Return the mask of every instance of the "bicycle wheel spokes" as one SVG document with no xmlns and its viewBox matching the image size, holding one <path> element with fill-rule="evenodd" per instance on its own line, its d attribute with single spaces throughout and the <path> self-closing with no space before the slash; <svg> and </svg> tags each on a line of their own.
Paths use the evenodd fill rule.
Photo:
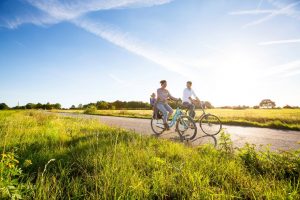
<svg viewBox="0 0 300 200">
<path fill-rule="evenodd" d="M 194 122 L 190 117 L 186 116 L 183 116 L 179 118 L 176 125 L 176 128 L 179 134 L 183 137 L 188 140 L 192 140 L 196 136 L 197 132 L 197 128 L 195 123 Z"/>
<path fill-rule="evenodd" d="M 203 132 L 208 135 L 215 135 L 219 133 L 222 127 L 222 126 L 221 122 L 217 116 L 209 114 L 207 114 L 202 117 L 199 123 L 200 123 L 200 126 Z"/>
<path fill-rule="evenodd" d="M 163 120 L 161 119 L 153 119 L 152 117 L 151 122 L 151 127 L 153 132 L 157 135 L 159 135 L 163 133 L 165 129 L 164 128 Z"/>
</svg>

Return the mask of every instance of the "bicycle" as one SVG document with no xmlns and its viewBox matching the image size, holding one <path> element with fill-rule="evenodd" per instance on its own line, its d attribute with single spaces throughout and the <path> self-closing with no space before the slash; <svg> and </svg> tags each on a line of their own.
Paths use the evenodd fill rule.
<svg viewBox="0 0 300 200">
<path fill-rule="evenodd" d="M 174 115 L 170 122 L 168 124 L 170 128 L 173 127 L 176 123 L 176 129 L 175 129 L 181 139 L 190 140 L 194 139 L 197 133 L 197 127 L 195 123 L 192 118 L 184 114 L 177 102 L 177 107 Z M 153 132 L 158 136 L 162 134 L 166 129 L 165 129 L 162 117 L 155 117 L 156 113 L 155 112 L 151 120 L 151 127 Z M 157 110 L 158 114 L 161 111 Z"/>
<path fill-rule="evenodd" d="M 208 113 L 206 113 L 201 103 L 200 102 L 200 107 L 202 111 L 202 113 L 198 119 L 194 120 L 194 122 L 199 122 L 199 125 L 202 131 L 207 135 L 212 136 L 216 135 L 220 132 L 222 128 L 222 124 L 220 119 L 216 116 L 212 114 Z M 186 109 L 186 115 L 188 115 L 189 109 Z"/>
</svg>

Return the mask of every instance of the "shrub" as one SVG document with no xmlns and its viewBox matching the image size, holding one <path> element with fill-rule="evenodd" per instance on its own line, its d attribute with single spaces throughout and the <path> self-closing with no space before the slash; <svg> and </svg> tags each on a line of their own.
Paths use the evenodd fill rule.
<svg viewBox="0 0 300 200">
<path fill-rule="evenodd" d="M 88 107 L 87 107 L 84 112 L 86 114 L 95 114 L 97 110 L 96 106 L 92 105 Z"/>
<path fill-rule="evenodd" d="M 3 199 L 22 199 L 22 191 L 24 192 L 25 187 L 24 184 L 19 181 L 22 176 L 22 172 L 21 168 L 18 167 L 19 162 L 16 158 L 16 156 L 13 152 L 9 152 L 7 153 L 3 153 L 1 154 L 0 167 L 0 198 Z M 24 163 L 25 167 L 30 165 L 32 161 L 28 160 L 27 159 Z"/>
</svg>

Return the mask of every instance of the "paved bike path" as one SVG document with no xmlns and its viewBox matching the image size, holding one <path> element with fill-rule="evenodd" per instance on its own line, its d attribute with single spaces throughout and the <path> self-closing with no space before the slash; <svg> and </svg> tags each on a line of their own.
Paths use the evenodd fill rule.
<svg viewBox="0 0 300 200">
<path fill-rule="evenodd" d="M 270 144 L 272 150 L 281 150 L 296 149 L 300 149 L 300 131 L 277 130 L 275 129 L 265 128 L 247 127 L 235 126 L 223 125 L 225 132 L 230 134 L 232 140 L 235 147 L 242 147 L 246 143 L 254 144 L 258 145 L 266 145 Z M 59 113 L 64 116 L 81 117 L 88 118 L 97 119 L 103 123 L 114 127 L 125 128 L 123 129 L 131 130 L 144 135 L 153 135 L 150 124 L 150 120 L 148 119 L 127 118 L 121 117 L 91 115 L 68 113 Z M 197 123 L 198 131 L 197 136 L 193 143 L 195 145 L 199 145 L 203 143 L 215 143 L 214 138 L 210 137 L 206 137 L 204 133 L 201 130 Z M 178 135 L 175 131 L 174 127 L 169 131 L 164 132 L 160 137 L 168 139 L 179 140 Z M 218 139 L 218 136 L 215 138 Z"/>
</svg>

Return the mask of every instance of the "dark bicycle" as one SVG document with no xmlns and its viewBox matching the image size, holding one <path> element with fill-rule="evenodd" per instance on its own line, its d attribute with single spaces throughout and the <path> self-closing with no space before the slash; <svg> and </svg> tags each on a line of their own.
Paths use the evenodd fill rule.
<svg viewBox="0 0 300 200">
<path fill-rule="evenodd" d="M 201 129 L 206 135 L 210 135 L 211 136 L 216 135 L 220 132 L 222 128 L 222 124 L 220 119 L 216 116 L 212 114 L 208 113 L 205 112 L 205 109 L 204 109 L 202 104 L 200 102 L 200 107 L 202 111 L 202 113 L 199 118 L 195 118 L 197 117 L 195 115 L 194 121 L 199 123 Z M 187 116 L 189 114 L 189 110 L 187 108 L 186 113 Z"/>
</svg>

